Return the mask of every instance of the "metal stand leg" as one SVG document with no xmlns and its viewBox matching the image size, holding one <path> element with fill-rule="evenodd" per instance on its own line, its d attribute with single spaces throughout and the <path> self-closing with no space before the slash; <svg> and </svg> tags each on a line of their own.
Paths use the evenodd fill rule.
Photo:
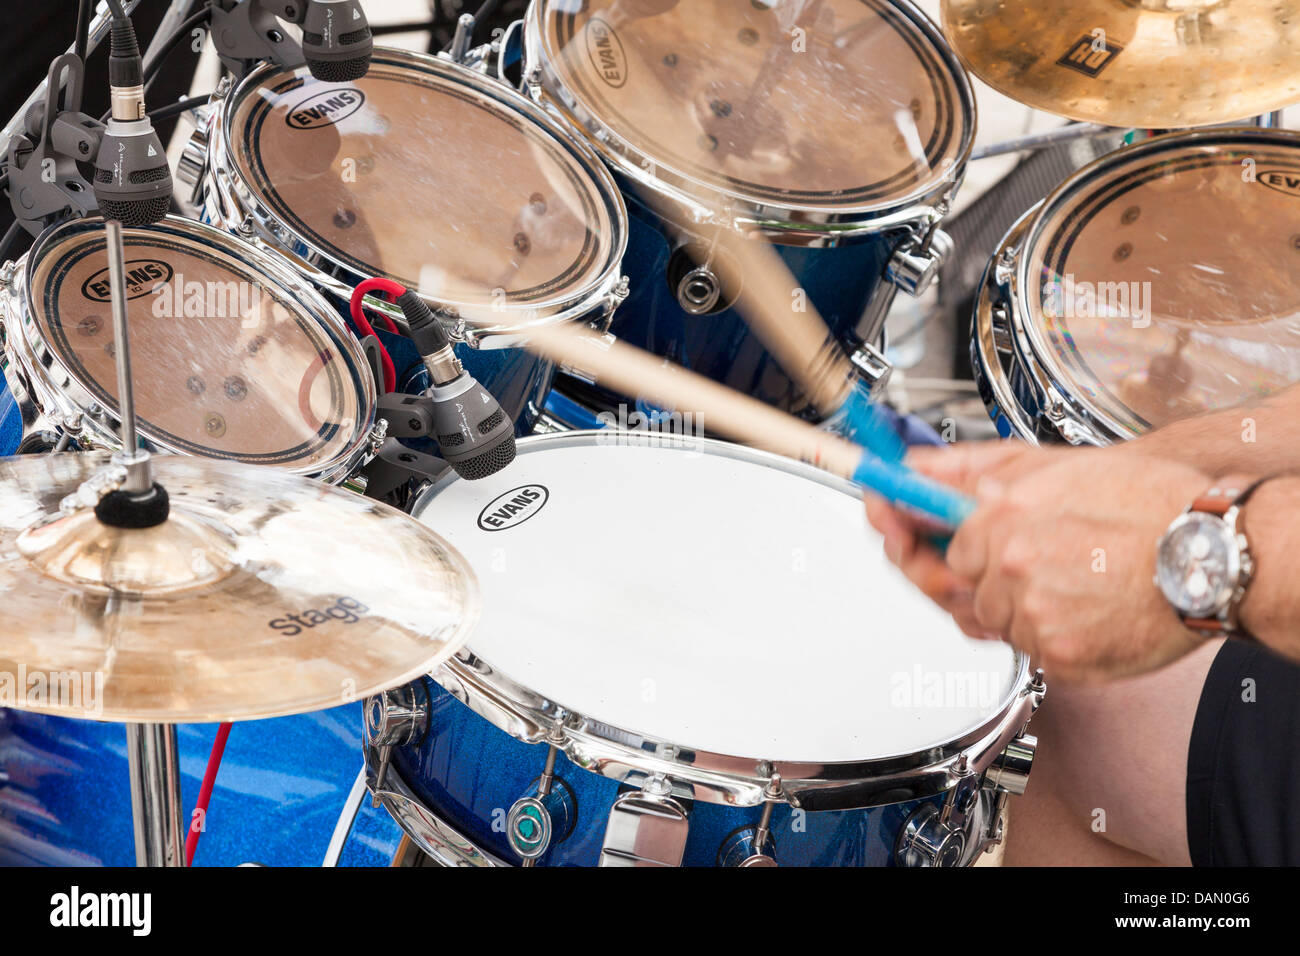
<svg viewBox="0 0 1300 956">
<path fill-rule="evenodd" d="M 174 725 L 152 724 L 128 724 L 126 729 L 137 866 L 185 866 L 177 735 Z"/>
<path fill-rule="evenodd" d="M 1079 139 L 1124 134 L 1130 131 L 1128 129 L 1088 123 L 1076 123 L 1043 132 L 993 144 L 973 150 L 971 157 L 971 161 L 1030 150 L 1042 149 Z"/>
</svg>

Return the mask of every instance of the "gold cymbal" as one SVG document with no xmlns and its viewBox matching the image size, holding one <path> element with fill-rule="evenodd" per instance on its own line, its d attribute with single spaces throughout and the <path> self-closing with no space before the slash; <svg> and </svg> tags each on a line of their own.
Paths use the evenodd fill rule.
<svg viewBox="0 0 1300 956">
<path fill-rule="evenodd" d="M 1121 127 L 1178 128 L 1215 124 L 1257 115 L 1300 101 L 1300 0 L 943 0 L 943 30 L 964 64 L 988 85 L 1023 104 L 1067 117 Z"/>
<path fill-rule="evenodd" d="M 104 453 L 13 458 L 0 461 L 0 706 L 108 720 L 147 723 L 222 721 L 280 716 L 341 705 L 424 674 L 463 646 L 481 608 L 476 578 L 461 556 L 437 535 L 404 514 L 375 501 L 273 468 L 177 456 L 154 457 L 155 477 L 170 495 L 171 517 L 155 529 L 117 529 L 97 520 L 88 494 L 80 507 L 59 504 L 111 463 Z"/>
</svg>

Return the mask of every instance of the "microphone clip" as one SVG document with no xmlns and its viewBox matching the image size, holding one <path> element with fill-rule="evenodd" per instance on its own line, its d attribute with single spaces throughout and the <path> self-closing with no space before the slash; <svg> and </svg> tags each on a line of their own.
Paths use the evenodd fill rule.
<svg viewBox="0 0 1300 956">
<path fill-rule="evenodd" d="M 65 219 L 91 215 L 97 212 L 99 205 L 91 183 L 84 176 L 78 164 L 93 164 L 100 149 L 107 126 L 80 111 L 84 85 L 84 65 L 76 54 L 62 54 L 52 61 L 48 76 L 51 95 L 33 104 L 25 119 L 24 130 L 12 137 L 3 160 L 9 175 L 7 191 L 15 217 L 31 235 L 38 236 L 47 228 Z M 67 83 L 61 103 L 59 99 L 59 77 L 66 72 Z"/>
<path fill-rule="evenodd" d="M 238 79 L 245 77 L 259 61 L 271 60 L 283 67 L 293 67 L 304 63 L 302 46 L 281 28 L 278 16 L 261 0 L 214 0 L 211 11 L 211 38 L 222 63 Z M 305 12 L 305 0 L 286 0 L 282 12 L 290 23 Z"/>
<path fill-rule="evenodd" d="M 373 34 L 357 0 L 213 0 L 210 17 L 211 37 L 222 63 L 238 79 L 243 80 L 260 61 L 271 61 L 288 70 L 307 63 L 313 75 L 326 82 L 341 82 L 358 78 L 365 73 L 373 46 Z M 303 28 L 303 42 L 297 41 L 284 30 L 280 23 L 291 23 Z"/>
</svg>

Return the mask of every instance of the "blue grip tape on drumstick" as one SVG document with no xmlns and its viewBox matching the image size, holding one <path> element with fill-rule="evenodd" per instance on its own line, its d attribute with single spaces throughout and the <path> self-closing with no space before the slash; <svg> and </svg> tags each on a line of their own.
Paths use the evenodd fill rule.
<svg viewBox="0 0 1300 956">
<path fill-rule="evenodd" d="M 865 451 L 852 477 L 854 482 L 886 499 L 892 504 L 917 512 L 947 528 L 955 531 L 974 510 L 975 502 L 970 498 L 944 485 L 927 478 L 899 463 L 885 461 Z"/>
<path fill-rule="evenodd" d="M 867 449 L 885 462 L 898 463 L 904 459 L 907 447 L 894 422 L 876 405 L 872 403 L 870 395 L 864 388 L 853 387 L 840 408 L 830 419 L 834 427 L 845 437 Z"/>
</svg>

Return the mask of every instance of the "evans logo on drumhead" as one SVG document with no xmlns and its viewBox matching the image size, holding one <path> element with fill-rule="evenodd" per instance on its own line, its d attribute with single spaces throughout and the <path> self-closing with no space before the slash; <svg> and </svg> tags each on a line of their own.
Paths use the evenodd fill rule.
<svg viewBox="0 0 1300 956">
<path fill-rule="evenodd" d="M 535 515 L 542 509 L 549 499 L 549 490 L 543 485 L 525 485 L 507 492 L 490 502 L 481 512 L 478 519 L 478 526 L 485 531 L 499 531 L 518 526 Z"/>
<path fill-rule="evenodd" d="M 620 40 L 612 27 L 598 16 L 589 21 L 585 31 L 588 52 L 596 72 L 607 85 L 613 88 L 622 88 L 627 80 L 627 58 Z"/>
<path fill-rule="evenodd" d="M 125 279 L 128 299 L 137 299 L 149 294 L 160 285 L 169 282 L 173 276 L 173 269 L 166 263 L 160 260 L 131 260 L 126 263 Z M 106 268 L 91 276 L 83 285 L 82 294 L 88 300 L 108 304 L 111 300 L 111 289 L 108 269 Z"/>
<path fill-rule="evenodd" d="M 1300 171 L 1294 170 L 1264 170 L 1257 174 L 1257 180 L 1272 189 L 1291 196 L 1300 197 Z"/>
<path fill-rule="evenodd" d="M 291 109 L 286 116 L 286 123 L 290 128 L 302 130 L 314 129 L 333 125 L 357 112 L 364 105 L 365 97 L 362 91 L 350 88 L 342 88 L 315 93 Z"/>
</svg>

